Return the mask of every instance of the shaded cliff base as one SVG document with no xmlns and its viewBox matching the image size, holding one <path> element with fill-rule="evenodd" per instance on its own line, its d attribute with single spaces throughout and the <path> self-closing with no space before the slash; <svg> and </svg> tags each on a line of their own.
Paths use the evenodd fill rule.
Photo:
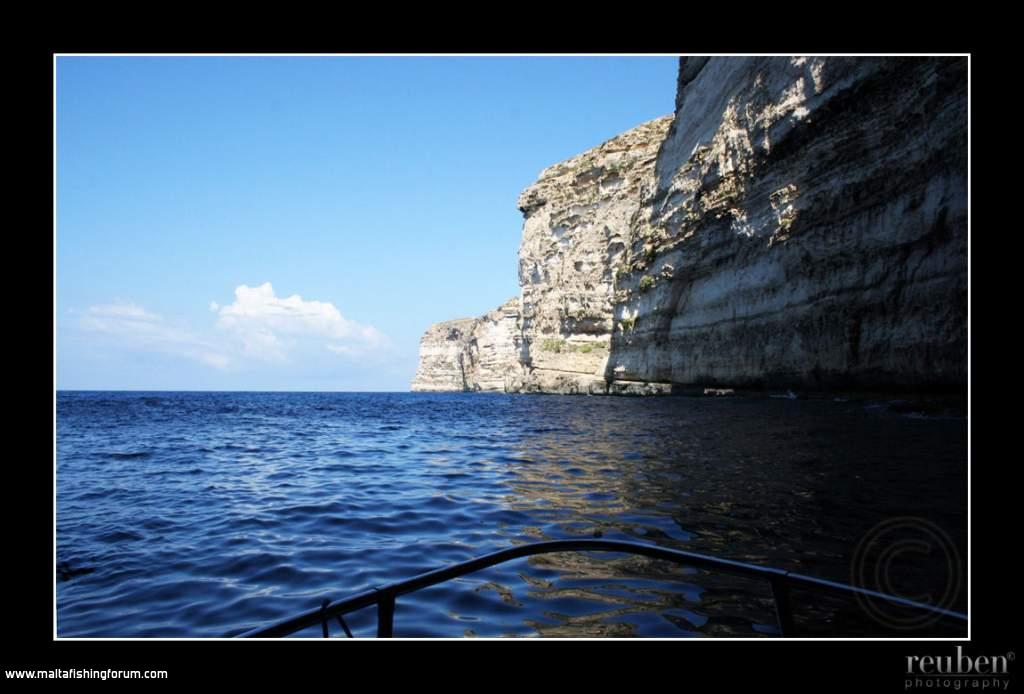
<svg viewBox="0 0 1024 694">
<path fill-rule="evenodd" d="M 553 381 L 539 382 L 529 374 L 505 392 L 639 396 L 712 396 L 789 397 L 795 399 L 905 400 L 916 401 L 937 399 L 943 402 L 966 401 L 967 382 L 936 378 L 925 381 L 915 381 L 905 375 L 886 372 L 853 375 L 812 369 L 806 375 L 788 372 L 770 373 L 740 381 L 727 381 L 710 377 L 690 383 L 620 379 L 606 379 L 578 374 L 564 374 Z"/>
<path fill-rule="evenodd" d="M 840 397 L 862 399 L 873 399 L 891 397 L 966 397 L 967 384 L 938 382 L 918 383 L 905 383 L 895 379 L 866 383 L 840 378 L 818 383 L 809 383 L 784 377 L 771 377 L 737 384 L 712 380 L 696 383 L 684 383 L 614 380 L 607 382 L 598 379 L 584 380 L 572 375 L 559 384 L 541 386 L 528 382 L 516 389 L 504 392 L 564 394 L 619 395 L 641 396 L 652 395 L 679 395 L 683 396 L 726 395 L 764 396 L 780 394 L 795 393 L 797 397 L 818 399 Z"/>
</svg>

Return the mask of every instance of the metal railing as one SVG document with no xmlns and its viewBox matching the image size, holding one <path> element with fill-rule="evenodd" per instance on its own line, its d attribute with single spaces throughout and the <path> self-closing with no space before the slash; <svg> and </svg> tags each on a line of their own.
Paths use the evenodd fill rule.
<svg viewBox="0 0 1024 694">
<path fill-rule="evenodd" d="M 576 539 L 530 543 L 498 551 L 464 562 L 427 572 L 414 577 L 368 590 L 336 603 L 326 602 L 319 608 L 269 626 L 257 628 L 240 634 L 238 638 L 279 638 L 320 623 L 325 637 L 329 636 L 328 621 L 335 617 L 347 634 L 352 635 L 342 615 L 373 605 L 377 605 L 378 617 L 377 638 L 392 638 L 396 598 L 400 596 L 495 565 L 519 558 L 557 552 L 578 551 L 602 551 L 635 554 L 697 568 L 715 570 L 730 574 L 764 580 L 770 584 L 781 636 L 795 636 L 790 590 L 794 588 L 879 600 L 911 609 L 929 612 L 937 618 L 947 618 L 967 622 L 966 614 L 867 589 L 777 569 L 690 552 L 631 542 L 596 539 Z"/>
</svg>

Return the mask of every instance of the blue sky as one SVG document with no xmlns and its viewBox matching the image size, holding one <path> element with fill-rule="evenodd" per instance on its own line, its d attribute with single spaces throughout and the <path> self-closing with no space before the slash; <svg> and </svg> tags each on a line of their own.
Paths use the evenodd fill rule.
<svg viewBox="0 0 1024 694">
<path fill-rule="evenodd" d="M 482 314 L 518 293 L 517 257 L 522 221 L 515 199 L 542 169 L 673 109 L 677 58 L 664 57 L 67 57 L 57 58 L 57 387 L 61 389 L 405 391 L 415 371 L 419 337 L 433 322 Z"/>
</svg>

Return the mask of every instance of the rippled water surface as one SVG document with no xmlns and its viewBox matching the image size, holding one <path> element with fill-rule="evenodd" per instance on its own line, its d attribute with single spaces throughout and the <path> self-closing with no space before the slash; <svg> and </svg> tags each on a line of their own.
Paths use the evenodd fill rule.
<svg viewBox="0 0 1024 694">
<path fill-rule="evenodd" d="M 739 398 L 627 398 L 453 394 L 249 393 L 61 393 L 57 401 L 57 604 L 58 636 L 226 636 L 278 620 L 375 586 L 526 541 L 598 536 L 659 544 L 849 582 L 854 548 L 870 529 L 889 518 L 915 517 L 935 525 L 966 555 L 966 419 L 906 416 L 878 403 Z M 762 584 L 620 554 L 570 553 L 520 559 L 398 599 L 395 636 L 777 636 L 770 591 Z M 928 564 L 935 552 L 922 552 L 901 574 L 900 593 L 925 598 L 947 591 L 948 577 Z M 823 635 L 868 633 L 841 607 L 812 607 L 798 616 L 807 629 Z M 357 636 L 374 636 L 375 614 L 370 608 L 348 618 Z"/>
</svg>

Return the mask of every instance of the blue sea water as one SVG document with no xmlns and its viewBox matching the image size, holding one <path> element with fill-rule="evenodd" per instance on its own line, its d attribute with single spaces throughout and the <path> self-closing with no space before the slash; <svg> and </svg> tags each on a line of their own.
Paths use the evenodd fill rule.
<svg viewBox="0 0 1024 694">
<path fill-rule="evenodd" d="M 881 403 L 749 398 L 624 398 L 487 394 L 59 392 L 57 396 L 57 631 L 59 637 L 217 637 L 235 635 L 366 589 L 523 542 L 593 536 L 658 544 L 849 582 L 855 548 L 871 529 L 892 518 L 924 519 L 947 536 L 963 561 L 966 555 L 967 426 L 965 418 L 906 416 Z M 619 554 L 567 553 L 516 560 L 398 599 L 394 635 L 418 637 L 505 636 L 777 636 L 771 593 L 761 583 Z M 810 606 L 797 616 L 809 634 L 862 635 L 873 629 L 844 607 Z M 948 592 L 950 578 L 924 558 L 899 573 L 901 595 L 927 596 Z M 375 635 L 375 612 L 371 607 L 347 618 L 357 637 Z M 960 589 L 953 606 L 962 608 L 965 598 Z"/>
</svg>

